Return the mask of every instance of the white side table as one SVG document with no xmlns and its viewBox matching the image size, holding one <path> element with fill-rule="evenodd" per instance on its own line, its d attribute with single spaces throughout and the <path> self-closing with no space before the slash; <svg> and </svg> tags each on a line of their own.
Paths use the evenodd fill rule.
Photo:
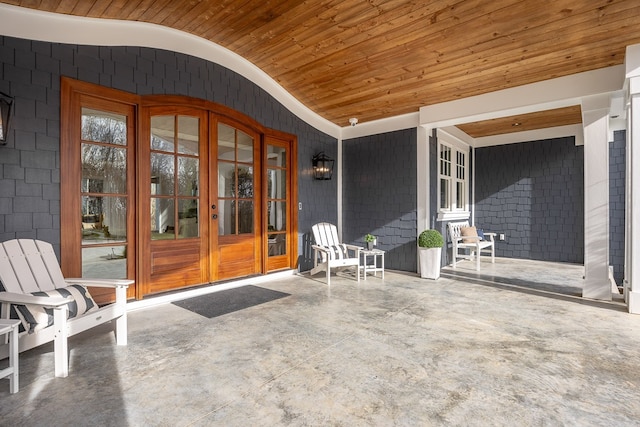
<svg viewBox="0 0 640 427">
<path fill-rule="evenodd" d="M 381 273 L 381 279 L 384 280 L 384 257 L 385 251 L 378 249 L 366 250 L 368 249 L 362 249 L 360 253 L 363 259 L 360 268 L 362 271 L 364 280 L 368 279 L 367 278 L 367 273 L 371 273 L 375 276 L 377 275 L 377 271 Z M 371 259 L 372 263 L 368 265 L 368 260 Z M 378 266 L 378 257 L 380 260 L 380 266 Z"/>
<path fill-rule="evenodd" d="M 20 320 L 14 319 L 0 319 L 0 336 L 7 334 L 9 339 L 9 366 L 1 371 L 0 369 L 0 378 L 4 378 L 9 377 L 10 383 L 10 393 L 16 393 L 19 389 L 19 376 L 18 347 L 19 349 L 18 340 L 18 328 L 20 324 Z"/>
</svg>

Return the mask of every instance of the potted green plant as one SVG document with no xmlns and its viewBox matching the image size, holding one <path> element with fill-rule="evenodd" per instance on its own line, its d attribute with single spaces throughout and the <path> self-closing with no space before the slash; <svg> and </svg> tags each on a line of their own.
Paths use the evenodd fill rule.
<svg viewBox="0 0 640 427">
<path fill-rule="evenodd" d="M 420 233 L 418 239 L 420 266 L 420 274 L 422 278 L 437 279 L 440 277 L 441 254 L 444 243 L 444 239 L 442 235 L 439 231 L 432 229 L 427 229 Z"/>
<path fill-rule="evenodd" d="M 367 248 L 368 250 L 372 250 L 374 245 L 375 245 L 376 238 L 375 236 L 371 234 L 367 234 L 364 239 L 367 244 Z"/>
</svg>

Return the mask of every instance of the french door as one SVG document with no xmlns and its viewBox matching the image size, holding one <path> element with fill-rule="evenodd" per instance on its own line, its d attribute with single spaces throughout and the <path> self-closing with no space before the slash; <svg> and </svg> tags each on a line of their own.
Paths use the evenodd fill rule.
<svg viewBox="0 0 640 427">
<path fill-rule="evenodd" d="M 138 182 L 138 231 L 140 254 L 138 265 L 140 275 L 139 298 L 146 295 L 210 281 L 207 258 L 210 227 L 207 216 L 207 210 L 201 208 L 207 205 L 208 182 L 206 174 L 208 167 L 208 119 L 206 111 L 184 107 L 162 107 L 144 108 L 140 118 L 142 139 L 139 143 Z"/>
<path fill-rule="evenodd" d="M 216 280 L 251 275 L 261 271 L 260 198 L 261 181 L 259 172 L 261 168 L 260 149 L 260 136 L 248 128 L 228 120 L 219 120 L 212 116 L 212 146 L 211 164 L 209 170 L 211 182 L 210 192 L 212 225 L 210 244 L 211 262 L 211 270 Z"/>
<path fill-rule="evenodd" d="M 265 128 L 248 117 L 211 102 L 178 96 L 138 96 L 63 77 L 61 85 L 61 262 L 64 274 L 70 277 L 130 278 L 137 281 L 127 295 L 140 299 L 147 295 L 223 280 L 295 267 L 297 260 L 296 140 L 294 136 Z M 99 302 L 107 302 L 109 296 L 102 297 L 97 290 Z"/>
</svg>

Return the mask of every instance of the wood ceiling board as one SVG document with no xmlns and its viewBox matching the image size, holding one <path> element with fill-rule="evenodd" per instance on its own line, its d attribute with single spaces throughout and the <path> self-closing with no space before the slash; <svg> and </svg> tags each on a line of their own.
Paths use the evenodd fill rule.
<svg viewBox="0 0 640 427">
<path fill-rule="evenodd" d="M 532 113 L 499 118 L 458 125 L 456 126 L 471 137 L 477 138 L 526 131 L 577 124 L 582 123 L 581 106 L 574 106 L 561 108 Z"/>
<path fill-rule="evenodd" d="M 347 118 L 356 116 L 363 122 L 416 112 L 420 107 L 624 63 L 625 46 L 640 43 L 640 3 L 636 0 L 559 0 L 543 3 L 531 0 L 437 0 L 433 1 L 375 0 L 264 1 L 260 0 L 64 0 L 57 1 L 0 0 L 5 3 L 46 11 L 82 16 L 140 21 L 163 25 L 208 39 L 237 53 L 263 70 L 293 96 L 322 117 L 344 127 Z"/>
</svg>

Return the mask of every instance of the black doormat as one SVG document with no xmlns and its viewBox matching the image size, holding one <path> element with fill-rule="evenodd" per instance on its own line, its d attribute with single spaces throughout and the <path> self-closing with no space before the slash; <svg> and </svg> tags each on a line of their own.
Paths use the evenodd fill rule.
<svg viewBox="0 0 640 427">
<path fill-rule="evenodd" d="M 179 301 L 172 302 L 173 304 L 189 310 L 208 318 L 212 318 L 285 297 L 290 296 L 290 294 L 251 285 L 220 291 Z"/>
</svg>

